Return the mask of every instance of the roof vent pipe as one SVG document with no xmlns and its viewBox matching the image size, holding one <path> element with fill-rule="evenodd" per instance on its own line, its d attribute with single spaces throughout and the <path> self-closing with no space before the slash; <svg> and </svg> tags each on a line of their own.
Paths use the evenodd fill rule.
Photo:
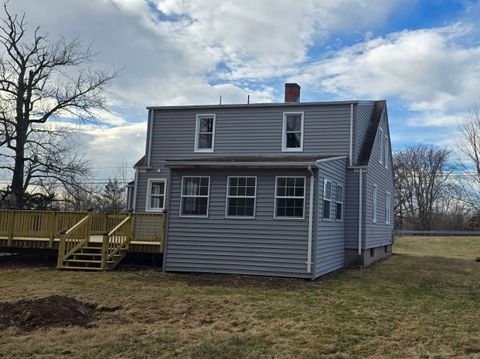
<svg viewBox="0 0 480 359">
<path fill-rule="evenodd" d="M 285 102 L 300 102 L 300 91 L 301 87 L 296 83 L 285 83 Z"/>
</svg>

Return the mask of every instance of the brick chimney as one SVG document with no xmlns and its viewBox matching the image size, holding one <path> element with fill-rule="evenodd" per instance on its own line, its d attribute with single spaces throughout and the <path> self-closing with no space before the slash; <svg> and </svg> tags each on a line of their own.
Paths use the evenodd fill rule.
<svg viewBox="0 0 480 359">
<path fill-rule="evenodd" d="M 300 91 L 301 87 L 296 83 L 285 83 L 285 102 L 300 102 Z"/>
</svg>

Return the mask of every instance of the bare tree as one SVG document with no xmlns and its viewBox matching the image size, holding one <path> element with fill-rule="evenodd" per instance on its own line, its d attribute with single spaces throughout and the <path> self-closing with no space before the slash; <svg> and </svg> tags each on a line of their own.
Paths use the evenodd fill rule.
<svg viewBox="0 0 480 359">
<path fill-rule="evenodd" d="M 35 142 L 35 138 L 42 125 L 52 118 L 63 116 L 78 118 L 83 120 L 94 119 L 96 110 L 105 108 L 106 100 L 104 93 L 105 88 L 116 75 L 115 71 L 95 71 L 85 66 L 94 59 L 94 54 L 89 47 L 84 48 L 77 38 L 68 41 L 63 38 L 53 43 L 44 35 L 40 34 L 38 26 L 33 32 L 31 39 L 27 40 L 27 28 L 24 16 L 12 15 L 4 4 L 4 15 L 0 24 L 0 147 L 5 146 L 12 154 L 13 165 L 3 169 L 12 170 L 12 179 L 10 188 L 16 208 L 24 208 L 26 204 L 25 198 L 30 176 L 34 176 L 38 182 L 43 178 L 42 174 L 47 174 L 48 178 L 56 177 L 59 181 L 63 173 L 70 173 L 74 169 L 70 167 L 65 168 L 61 161 L 61 156 L 53 157 L 49 163 L 38 164 L 35 157 L 27 157 L 26 148 L 31 145 L 42 151 L 47 151 L 43 143 Z M 31 170 L 33 166 L 35 175 Z"/>
<path fill-rule="evenodd" d="M 466 196 L 466 200 L 480 213 L 480 111 L 477 105 L 474 105 L 463 120 L 459 125 L 460 136 L 457 142 L 457 146 L 460 152 L 463 153 L 466 158 L 467 159 L 462 161 L 464 165 L 464 179 L 462 183 Z"/>
<path fill-rule="evenodd" d="M 423 145 L 419 145 L 396 152 L 394 156 L 394 167 L 395 173 L 396 193 L 395 197 L 396 201 L 395 211 L 397 224 L 407 222 L 413 223 L 415 229 L 424 230 L 432 229 L 432 221 L 436 205 L 444 193 L 449 187 L 449 182 L 453 167 L 449 164 L 450 151 L 444 149 Z"/>
<path fill-rule="evenodd" d="M 23 190 L 24 207 L 29 208 L 44 209 L 55 206 L 55 202 L 63 201 L 65 196 L 60 193 L 62 188 L 67 192 L 80 190 L 85 179 L 90 176 L 90 170 L 88 164 L 78 152 L 77 132 L 62 128 L 49 129 L 46 125 L 40 129 L 35 127 L 31 128 L 28 138 L 25 144 L 24 155 L 25 160 Z M 15 153 L 5 153 L 1 156 L 7 160 L 2 166 L 4 172 L 14 173 Z M 9 187 L 0 190 L 3 199 L 2 207 L 14 207 L 14 200 Z"/>
</svg>

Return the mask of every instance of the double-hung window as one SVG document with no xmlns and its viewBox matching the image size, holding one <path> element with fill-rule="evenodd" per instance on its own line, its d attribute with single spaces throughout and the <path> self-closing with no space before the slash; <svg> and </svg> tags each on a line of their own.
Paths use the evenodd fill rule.
<svg viewBox="0 0 480 359">
<path fill-rule="evenodd" d="M 388 152 L 389 147 L 389 143 L 388 138 L 389 137 L 385 136 L 384 141 L 383 159 L 383 162 L 386 169 L 388 169 L 388 156 L 389 150 Z"/>
<path fill-rule="evenodd" d="M 392 207 L 391 198 L 391 194 L 388 192 L 386 192 L 385 215 L 385 223 L 387 224 L 391 224 L 391 211 Z"/>
<path fill-rule="evenodd" d="M 303 151 L 303 142 L 304 116 L 303 112 L 287 112 L 283 114 L 283 122 L 282 145 L 282 151 L 287 152 L 299 152 Z"/>
<path fill-rule="evenodd" d="M 208 215 L 209 192 L 210 182 L 210 177 L 182 177 L 181 204 L 181 216 L 196 216 L 207 217 Z"/>
<path fill-rule="evenodd" d="M 343 186 L 337 184 L 336 189 L 336 220 L 340 221 L 343 220 Z"/>
<path fill-rule="evenodd" d="M 372 220 L 375 224 L 377 221 L 377 185 L 374 184 L 373 187 L 373 193 L 372 197 L 373 205 L 373 218 Z"/>
<path fill-rule="evenodd" d="M 324 179 L 323 201 L 323 219 L 330 220 L 331 218 L 331 212 L 332 182 L 328 180 Z"/>
<path fill-rule="evenodd" d="M 195 152 L 213 152 L 214 148 L 215 128 L 215 114 L 198 114 L 196 120 L 195 143 Z"/>
<path fill-rule="evenodd" d="M 163 211 L 165 207 L 166 179 L 149 179 L 147 189 L 148 193 L 146 207 L 146 211 Z"/>
<path fill-rule="evenodd" d="M 381 164 L 383 163 L 384 155 L 384 149 L 385 151 L 384 144 L 384 133 L 382 128 L 379 128 L 379 134 L 380 146 L 380 150 L 379 163 Z"/>
<path fill-rule="evenodd" d="M 227 194 L 226 217 L 249 218 L 254 218 L 255 214 L 256 188 L 256 177 L 228 177 L 227 182 Z"/>
<path fill-rule="evenodd" d="M 275 211 L 274 209 L 275 218 L 282 217 L 304 218 L 305 186 L 305 177 L 276 177 L 275 196 Z"/>
</svg>

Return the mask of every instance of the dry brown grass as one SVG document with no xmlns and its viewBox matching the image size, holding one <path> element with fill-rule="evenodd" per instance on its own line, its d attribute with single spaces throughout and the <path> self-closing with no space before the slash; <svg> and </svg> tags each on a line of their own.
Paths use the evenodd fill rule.
<svg viewBox="0 0 480 359">
<path fill-rule="evenodd" d="M 196 358 L 378 358 L 453 357 L 480 358 L 480 264 L 467 257 L 450 258 L 455 251 L 462 253 L 467 242 L 471 253 L 480 253 L 480 239 L 472 243 L 470 239 L 449 240 L 444 255 L 436 251 L 432 257 L 420 238 L 410 239 L 399 239 L 398 246 L 402 253 L 369 268 L 342 271 L 312 282 L 298 280 L 212 275 L 165 274 L 152 269 L 130 270 L 102 273 L 68 272 L 28 266 L 0 266 L 0 302 L 42 297 L 55 294 L 73 297 L 82 301 L 109 306 L 122 306 L 118 312 L 102 313 L 94 328 L 54 328 L 24 333 L 12 328 L 0 333 L 0 358 Z M 409 249 L 402 247 L 405 241 Z"/>
</svg>

